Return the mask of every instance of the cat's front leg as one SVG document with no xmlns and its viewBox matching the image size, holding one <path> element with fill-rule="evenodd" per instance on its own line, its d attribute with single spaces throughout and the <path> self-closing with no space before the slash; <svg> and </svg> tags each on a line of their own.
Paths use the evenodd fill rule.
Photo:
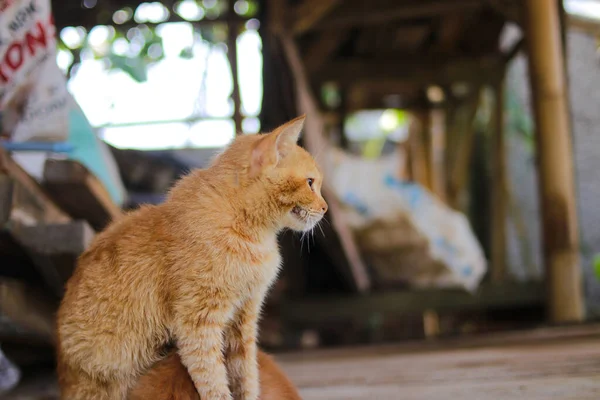
<svg viewBox="0 0 600 400">
<path fill-rule="evenodd" d="M 223 334 L 228 321 L 231 316 L 231 310 L 224 306 L 224 302 L 217 299 L 205 297 L 196 301 L 196 304 L 202 304 L 203 309 L 199 312 L 182 311 L 178 313 L 175 331 L 178 349 L 182 362 L 187 369 L 202 400 L 231 400 L 232 398 L 228 384 L 227 372 L 223 355 Z"/>
<path fill-rule="evenodd" d="M 257 360 L 257 326 L 261 303 L 261 299 L 252 299 L 244 304 L 238 311 L 232 320 L 226 332 L 226 361 L 230 385 L 234 400 L 257 400 L 259 396 L 259 376 Z"/>
</svg>

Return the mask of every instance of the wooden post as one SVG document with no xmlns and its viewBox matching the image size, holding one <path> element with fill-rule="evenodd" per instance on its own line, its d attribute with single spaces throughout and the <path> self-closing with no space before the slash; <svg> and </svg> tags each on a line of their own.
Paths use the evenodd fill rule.
<svg viewBox="0 0 600 400">
<path fill-rule="evenodd" d="M 423 127 L 420 120 L 416 117 L 412 117 L 410 122 L 408 144 L 409 142 L 409 156 L 411 165 L 412 179 L 417 183 L 427 188 L 429 187 L 427 157 L 423 138 L 424 134 Z"/>
<path fill-rule="evenodd" d="M 415 113 L 415 115 L 419 123 L 419 129 L 421 138 L 421 145 L 423 150 L 423 154 L 425 169 L 425 180 L 424 185 L 428 190 L 433 191 L 433 182 L 432 155 L 431 132 L 430 126 L 431 124 L 431 114 L 429 110 L 420 110 Z"/>
<path fill-rule="evenodd" d="M 504 132 L 504 79 L 500 78 L 494 85 L 494 95 L 495 99 L 494 106 L 492 130 L 491 169 L 492 186 L 491 205 L 491 274 L 493 282 L 500 282 L 506 278 L 506 214 L 507 210 L 506 203 L 506 154 Z"/>
<path fill-rule="evenodd" d="M 454 208 L 465 211 L 467 207 L 466 204 L 465 187 L 470 177 L 470 169 L 475 138 L 475 119 L 479 105 L 480 89 L 478 86 L 472 97 L 465 106 L 467 109 L 464 123 L 462 136 L 455 150 L 456 152 L 454 161 L 452 165 L 449 186 L 451 202 Z"/>
<path fill-rule="evenodd" d="M 228 32 L 227 53 L 232 75 L 233 88 L 231 96 L 234 104 L 234 115 L 233 115 L 236 131 L 236 135 L 243 133 L 242 128 L 242 117 L 241 102 L 238 71 L 237 54 L 237 48 L 238 26 L 236 23 L 230 22 L 228 25 Z M 231 8 L 230 12 L 233 13 L 233 6 L 234 2 L 232 0 L 231 4 Z"/>
<path fill-rule="evenodd" d="M 304 142 L 308 150 L 314 155 L 316 160 L 325 171 L 330 170 L 326 155 L 329 144 L 324 135 L 325 122 L 319 110 L 317 101 L 312 91 L 296 44 L 288 35 L 282 32 L 279 37 L 296 83 L 297 104 L 301 112 L 309 116 L 305 122 L 304 135 Z M 351 279 L 355 289 L 360 293 L 364 293 L 371 289 L 371 281 L 366 265 L 361 256 L 358 246 L 343 214 L 341 207 L 326 180 L 321 190 L 329 204 L 329 211 L 332 221 L 332 225 L 338 235 L 340 244 L 350 270 Z"/>
<path fill-rule="evenodd" d="M 548 286 L 548 302 L 550 319 L 555 322 L 580 321 L 584 316 L 584 311 L 579 252 L 579 241 L 575 194 L 573 159 L 566 87 L 566 77 L 559 19 L 559 12 L 556 2 L 544 0 L 525 0 L 527 43 L 528 47 L 530 79 L 532 90 L 537 136 L 538 169 L 542 215 L 543 245 Z"/>
<path fill-rule="evenodd" d="M 430 124 L 431 150 L 431 163 L 430 167 L 431 175 L 431 181 L 433 193 L 438 196 L 438 198 L 444 202 L 447 201 L 446 191 L 445 154 L 446 146 L 445 139 L 446 139 L 444 130 L 446 126 L 445 121 L 445 113 L 443 108 L 436 107 L 431 110 Z"/>
</svg>

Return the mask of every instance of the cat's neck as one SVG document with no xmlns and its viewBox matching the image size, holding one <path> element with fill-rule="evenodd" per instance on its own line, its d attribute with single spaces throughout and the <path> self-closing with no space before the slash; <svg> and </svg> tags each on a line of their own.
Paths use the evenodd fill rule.
<svg viewBox="0 0 600 400">
<path fill-rule="evenodd" d="M 272 197 L 258 185 L 246 182 L 242 182 L 235 171 L 209 169 L 196 171 L 180 181 L 172 191 L 169 197 L 169 202 L 179 208 L 181 213 L 185 214 L 184 219 L 192 221 L 198 217 L 203 218 L 211 214 L 221 222 L 221 226 L 226 229 L 231 229 L 232 233 L 247 241 L 258 243 L 276 237 L 281 228 L 282 212 Z"/>
</svg>

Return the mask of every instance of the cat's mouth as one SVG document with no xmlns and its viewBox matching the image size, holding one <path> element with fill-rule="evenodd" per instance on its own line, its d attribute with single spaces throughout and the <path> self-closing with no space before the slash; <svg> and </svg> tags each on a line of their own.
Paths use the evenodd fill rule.
<svg viewBox="0 0 600 400">
<path fill-rule="evenodd" d="M 292 210 L 291 213 L 297 218 L 302 221 L 306 221 L 306 220 L 308 216 L 308 211 L 305 209 L 299 206 L 295 206 Z"/>
</svg>

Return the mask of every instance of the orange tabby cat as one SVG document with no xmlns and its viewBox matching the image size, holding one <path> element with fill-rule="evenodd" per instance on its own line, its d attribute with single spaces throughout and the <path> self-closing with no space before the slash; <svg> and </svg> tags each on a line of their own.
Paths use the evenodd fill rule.
<svg viewBox="0 0 600 400">
<path fill-rule="evenodd" d="M 284 227 L 303 232 L 312 229 L 325 213 L 327 205 L 320 193 L 322 177 L 312 157 L 296 144 L 305 120 L 301 116 L 266 135 L 240 135 L 207 169 L 195 171 L 177 183 L 163 204 L 143 207 L 116 221 L 97 237 L 89 249 L 81 257 L 73 277 L 69 281 L 58 314 L 58 372 L 62 400 L 123 400 L 139 375 L 158 361 L 160 351 L 167 342 L 175 341 L 181 360 L 203 400 L 257 399 L 259 395 L 256 339 L 257 321 L 265 294 L 277 275 L 281 262 L 276 236 Z"/>
<path fill-rule="evenodd" d="M 153 366 L 149 372 L 142 376 L 129 394 L 128 400 L 201 400 L 190 377 L 177 354 L 173 353 Z M 277 365 L 272 358 L 258 349 L 257 358 L 259 367 L 260 383 L 260 400 L 301 400 L 297 390 L 284 373 Z"/>
</svg>

